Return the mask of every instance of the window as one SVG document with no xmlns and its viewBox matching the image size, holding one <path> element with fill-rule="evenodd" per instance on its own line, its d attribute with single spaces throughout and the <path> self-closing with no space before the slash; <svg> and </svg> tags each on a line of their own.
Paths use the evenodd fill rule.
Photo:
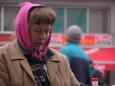
<svg viewBox="0 0 115 86">
<path fill-rule="evenodd" d="M 108 9 L 103 9 L 99 8 L 101 9 L 97 8 L 99 9 L 95 8 L 94 9 L 90 8 L 58 8 L 56 9 L 55 10 L 55 11 L 57 15 L 57 20 L 54 26 L 54 31 L 55 33 L 60 32 L 65 32 L 67 29 L 67 27 L 74 24 L 75 25 L 79 25 L 83 30 L 83 32 L 88 33 L 109 33 L 108 30 Z"/>
<path fill-rule="evenodd" d="M 89 20 L 90 18 L 89 23 L 89 28 L 90 26 L 89 32 L 94 33 L 107 33 L 108 25 L 108 20 L 107 9 L 90 9 L 90 15 Z"/>
<path fill-rule="evenodd" d="M 71 25 L 79 25 L 83 30 L 83 32 L 86 32 L 86 9 L 73 8 L 69 8 L 68 10 L 67 8 L 67 27 L 69 27 Z"/>
<path fill-rule="evenodd" d="M 82 27 L 83 30 L 86 31 L 86 9 L 71 8 L 55 8 L 54 11 L 55 11 L 57 15 L 57 19 L 55 25 L 54 23 L 53 32 L 56 33 L 61 33 L 65 32 L 64 28 L 65 29 L 67 30 L 67 26 L 68 28 L 69 26 L 74 24 L 75 25 L 80 25 L 78 26 Z"/>
<path fill-rule="evenodd" d="M 53 27 L 53 32 L 56 33 L 60 33 L 64 32 L 64 9 L 62 8 L 55 8 L 54 11 L 56 12 L 57 18 L 55 23 Z"/>
<path fill-rule="evenodd" d="M 66 32 L 66 31 L 69 26 L 74 24 L 75 25 L 79 25 L 83 30 L 83 32 L 88 33 L 108 33 L 109 29 L 108 31 L 109 23 L 108 25 L 109 21 L 108 16 L 109 16 L 108 14 L 109 10 L 105 8 L 101 9 L 102 8 L 81 8 L 73 7 L 75 8 L 69 7 L 59 7 L 55 8 L 54 6 L 54 11 L 56 12 L 57 16 L 56 22 L 54 23 L 53 28 L 53 33 L 62 33 Z M 19 7 L 15 6 L 1 6 L 0 9 L 0 30 L 5 32 L 12 31 L 13 31 L 13 26 L 12 28 L 13 22 L 18 11 Z"/>
<path fill-rule="evenodd" d="M 18 7 L 10 6 L 4 6 L 4 31 L 12 31 L 13 30 L 13 26 L 14 20 L 18 10 Z"/>
</svg>

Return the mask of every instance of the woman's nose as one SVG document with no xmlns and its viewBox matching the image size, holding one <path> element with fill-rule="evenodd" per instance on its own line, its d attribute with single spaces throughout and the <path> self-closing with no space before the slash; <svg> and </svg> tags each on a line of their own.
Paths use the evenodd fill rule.
<svg viewBox="0 0 115 86">
<path fill-rule="evenodd" d="M 47 33 L 44 32 L 46 31 L 41 31 L 41 36 L 40 34 L 41 38 L 46 38 L 47 37 Z"/>
</svg>

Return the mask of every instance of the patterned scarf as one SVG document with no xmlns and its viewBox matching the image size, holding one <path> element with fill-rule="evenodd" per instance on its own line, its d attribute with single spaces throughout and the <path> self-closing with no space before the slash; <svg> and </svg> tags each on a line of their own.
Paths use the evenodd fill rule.
<svg viewBox="0 0 115 86">
<path fill-rule="evenodd" d="M 31 56 L 25 53 L 24 54 L 27 58 L 32 70 L 36 83 L 36 86 L 50 86 L 50 80 L 49 82 L 47 71 L 46 62 L 49 56 L 50 58 L 53 54 L 54 55 L 52 51 L 48 49 L 46 56 L 46 57 L 41 60 L 36 60 L 32 58 L 31 57 Z"/>
</svg>

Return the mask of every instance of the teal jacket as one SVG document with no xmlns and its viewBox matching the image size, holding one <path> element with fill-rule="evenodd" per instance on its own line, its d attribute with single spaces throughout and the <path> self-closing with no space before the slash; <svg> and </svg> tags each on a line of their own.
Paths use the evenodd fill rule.
<svg viewBox="0 0 115 86">
<path fill-rule="evenodd" d="M 89 57 L 83 50 L 80 46 L 80 45 L 75 42 L 69 42 L 69 43 L 60 49 L 60 52 L 64 54 L 68 57 L 70 64 L 71 62 L 72 57 L 79 57 L 85 59 L 86 61 L 90 61 L 90 58 Z"/>
<path fill-rule="evenodd" d="M 82 58 L 88 62 L 89 64 L 89 74 L 88 74 L 91 79 L 92 75 L 93 72 L 91 71 L 93 71 L 91 66 L 90 68 L 90 64 L 91 60 L 90 57 L 86 54 L 79 44 L 75 43 L 77 42 L 70 41 L 69 43 L 68 41 L 68 44 L 62 47 L 59 51 L 63 54 L 67 56 L 70 64 L 71 64 L 71 60 L 77 58 Z"/>
</svg>

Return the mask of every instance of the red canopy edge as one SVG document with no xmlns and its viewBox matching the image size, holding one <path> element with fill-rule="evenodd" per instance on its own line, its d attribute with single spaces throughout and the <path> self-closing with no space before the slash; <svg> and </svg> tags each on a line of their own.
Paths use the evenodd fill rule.
<svg viewBox="0 0 115 86">
<path fill-rule="evenodd" d="M 114 56 L 115 52 L 115 48 L 84 48 L 85 51 L 93 61 L 95 63 L 93 64 L 98 64 L 99 66 L 102 65 L 104 66 L 105 70 L 114 71 L 115 71 L 115 54 Z"/>
</svg>

